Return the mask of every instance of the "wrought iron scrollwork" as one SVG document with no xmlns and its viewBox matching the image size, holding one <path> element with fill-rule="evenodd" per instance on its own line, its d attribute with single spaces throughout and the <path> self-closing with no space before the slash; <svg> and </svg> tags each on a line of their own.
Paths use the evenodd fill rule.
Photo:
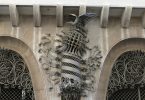
<svg viewBox="0 0 145 100">
<path fill-rule="evenodd" d="M 22 100 L 34 100 L 33 88 L 32 85 L 31 78 L 25 62 L 21 56 L 16 52 L 11 50 L 5 49 L 0 48 L 0 86 L 4 87 L 5 88 L 15 88 L 15 87 L 21 90 L 22 90 Z M 30 97 L 28 98 L 32 98 L 30 99 L 25 99 L 26 97 L 26 95 Z"/>
<path fill-rule="evenodd" d="M 124 89 L 130 88 L 143 87 L 145 86 L 145 52 L 138 50 L 134 51 L 129 51 L 122 54 L 115 62 L 112 69 L 112 73 L 109 81 L 108 92 L 108 97 L 109 97 L 114 93 L 119 90 Z"/>
</svg>

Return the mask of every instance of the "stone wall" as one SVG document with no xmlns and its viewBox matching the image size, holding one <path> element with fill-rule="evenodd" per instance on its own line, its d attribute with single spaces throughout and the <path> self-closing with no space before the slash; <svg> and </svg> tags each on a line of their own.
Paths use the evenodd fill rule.
<svg viewBox="0 0 145 100">
<path fill-rule="evenodd" d="M 106 28 L 101 28 L 100 25 L 100 18 L 97 18 L 92 20 L 88 23 L 86 27 L 88 28 L 88 36 L 90 40 L 89 46 L 97 45 L 99 46 L 102 52 L 102 56 L 103 56 L 101 68 L 96 72 L 96 78 L 97 82 L 96 83 L 96 87 L 98 87 L 101 72 L 104 66 L 103 62 L 104 62 L 106 57 L 107 57 L 109 51 L 118 43 L 123 40 L 130 38 L 144 38 L 145 36 L 145 30 L 142 26 L 141 18 L 131 18 L 130 24 L 129 28 L 122 28 L 121 23 L 121 18 L 117 17 L 111 17 L 110 19 L 109 17 L 108 27 Z M 41 27 L 34 27 L 33 20 L 33 16 L 20 16 L 20 23 L 18 27 L 12 27 L 11 21 L 9 16 L 0 16 L 0 36 L 9 36 L 20 40 L 25 43 L 32 52 L 30 53 L 33 53 L 38 65 L 33 64 L 34 62 L 29 61 L 29 63 L 32 63 L 30 67 L 34 67 L 38 68 L 39 71 L 43 72 L 44 80 L 47 78 L 45 73 L 44 72 L 41 68 L 41 66 L 38 61 L 39 56 L 38 51 L 39 47 L 38 44 L 40 43 L 41 39 L 42 36 L 49 33 L 53 35 L 54 35 L 59 32 L 64 28 L 62 27 L 57 27 L 56 21 L 56 17 L 54 16 L 42 16 L 42 23 Z M 60 100 L 60 98 L 56 93 L 55 95 L 55 91 L 51 92 L 50 93 L 48 87 L 49 83 L 50 82 L 44 82 L 44 91 L 41 93 L 45 92 L 47 96 L 45 100 Z M 106 100 L 103 98 L 97 98 L 96 93 L 101 93 L 102 90 L 96 89 L 96 92 L 92 93 L 87 97 L 83 97 L 82 100 Z M 2 43 L 12 42 L 11 45 L 15 45 L 14 47 L 20 46 L 19 47 L 19 48 L 23 48 L 23 44 L 21 47 L 20 43 L 13 44 L 13 41 L 7 39 L 2 41 L 4 42 Z M 39 94 L 39 96 L 36 96 L 36 100 L 43 100 L 43 95 L 40 95 L 41 90 L 40 88 L 39 93 L 36 93 L 36 95 Z M 30 73 L 35 75 L 35 77 L 39 76 L 40 79 L 40 77 L 39 72 L 37 75 L 35 71 L 29 71 L 33 73 Z M 32 79 L 34 86 L 36 85 L 34 84 L 41 84 L 38 82 L 36 82 Z M 125 48 L 129 45 L 126 40 Z M 22 55 L 23 51 L 19 54 Z M 5 45 L 0 45 L 0 46 L 4 46 L 5 48 Z M 34 70 L 33 68 L 29 70 Z M 108 73 L 105 77 L 107 77 Z M 143 46 L 143 44 L 140 45 Z M 19 42 L 21 41 L 16 41 Z M 113 52 L 116 53 L 118 52 Z M 35 91 L 35 87 L 34 88 Z"/>
</svg>

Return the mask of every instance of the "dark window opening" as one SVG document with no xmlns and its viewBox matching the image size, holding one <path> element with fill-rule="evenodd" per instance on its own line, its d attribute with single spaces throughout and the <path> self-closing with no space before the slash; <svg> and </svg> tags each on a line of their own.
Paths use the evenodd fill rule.
<svg viewBox="0 0 145 100">
<path fill-rule="evenodd" d="M 11 50 L 5 49 L 0 48 L 0 100 L 34 100 L 34 94 L 31 79 L 29 72 L 29 71 L 25 62 L 21 56 L 16 52 Z"/>
<path fill-rule="evenodd" d="M 128 51 L 124 53 L 119 57 L 118 58 L 115 62 L 113 66 L 112 71 L 109 82 L 107 94 L 106 99 L 109 100 L 145 100 L 145 52 L 144 52 L 140 50 L 137 50 L 133 51 Z"/>
</svg>

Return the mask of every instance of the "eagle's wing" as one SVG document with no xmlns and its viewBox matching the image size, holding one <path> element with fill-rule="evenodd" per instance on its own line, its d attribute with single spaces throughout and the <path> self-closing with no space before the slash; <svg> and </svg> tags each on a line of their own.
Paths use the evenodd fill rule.
<svg viewBox="0 0 145 100">
<path fill-rule="evenodd" d="M 78 18 L 78 22 L 76 23 L 81 23 L 84 27 L 85 25 L 89 20 L 90 19 L 96 17 L 96 14 L 94 13 L 85 13 L 87 14 L 80 15 Z"/>
</svg>

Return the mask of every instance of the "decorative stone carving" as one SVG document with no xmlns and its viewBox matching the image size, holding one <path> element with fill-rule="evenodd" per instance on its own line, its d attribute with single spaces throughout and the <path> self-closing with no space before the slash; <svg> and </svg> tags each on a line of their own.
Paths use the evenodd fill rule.
<svg viewBox="0 0 145 100">
<path fill-rule="evenodd" d="M 133 88 L 133 89 L 139 87 L 144 87 L 145 83 L 145 75 L 144 77 L 145 73 L 145 52 L 138 50 L 134 50 L 136 51 L 129 51 L 124 53 L 116 60 L 112 69 L 112 73 L 110 77 L 108 88 L 108 94 L 107 92 L 108 98 L 114 93 L 117 91 L 122 89 Z"/>
<path fill-rule="evenodd" d="M 101 62 L 100 61 L 102 57 L 99 48 L 96 46 L 91 49 L 85 45 L 88 43 L 87 34 L 87 28 L 86 30 L 85 25 L 88 21 L 88 20 L 95 16 L 94 14 L 85 14 L 81 16 L 77 17 L 77 16 L 72 14 L 69 17 L 71 21 L 67 23 L 67 25 L 61 33 L 56 34 L 56 36 L 50 36 L 50 34 L 45 35 L 42 39 L 41 43 L 39 44 L 40 48 L 39 52 L 41 56 L 39 60 L 43 67 L 49 75 L 48 74 L 49 80 L 52 84 L 52 88 L 55 85 L 59 86 L 60 90 L 60 94 L 62 95 L 62 100 L 80 100 L 81 95 L 85 95 L 86 97 L 86 91 L 93 91 L 94 89 L 95 78 L 94 77 L 96 70 L 100 66 Z"/>
</svg>

